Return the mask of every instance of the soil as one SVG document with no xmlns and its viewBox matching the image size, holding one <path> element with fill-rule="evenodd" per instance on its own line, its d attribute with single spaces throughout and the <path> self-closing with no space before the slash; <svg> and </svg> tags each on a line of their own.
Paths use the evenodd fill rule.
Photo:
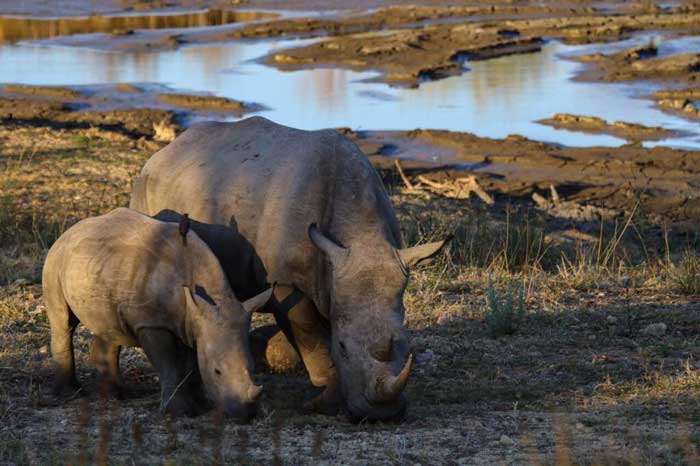
<svg viewBox="0 0 700 466">
<path fill-rule="evenodd" d="M 700 119 L 700 88 L 688 88 L 686 89 L 679 89 L 659 91 L 651 95 L 650 98 L 654 99 L 657 107 L 666 112 L 681 116 L 685 118 L 697 120 Z"/>
<path fill-rule="evenodd" d="M 511 136 L 502 140 L 479 137 L 472 134 L 437 130 L 415 130 L 411 131 L 364 132 L 357 134 L 349 132 L 378 167 L 390 170 L 398 157 L 407 174 L 417 173 L 436 181 L 455 179 L 468 173 L 476 174 L 485 190 L 529 198 L 535 193 L 548 194 L 550 186 L 554 186 L 563 199 L 630 213 L 635 207 L 658 219 L 692 219 L 700 215 L 700 199 L 696 194 L 700 184 L 700 162 L 695 151 L 677 150 L 663 147 L 645 148 L 638 144 L 629 144 L 619 148 L 597 147 L 572 148 L 534 141 L 518 136 Z M 427 159 L 427 155 L 454 162 L 413 161 L 422 158 Z"/>
<path fill-rule="evenodd" d="M 421 81 L 439 79 L 467 71 L 468 61 L 513 54 L 538 51 L 544 38 L 557 38 L 568 43 L 586 43 L 619 40 L 629 37 L 631 33 L 647 30 L 683 30 L 687 33 L 700 31 L 700 14 L 694 11 L 681 13 L 673 10 L 665 12 L 609 15 L 600 13 L 575 13 L 562 17 L 553 12 L 543 18 L 516 18 L 497 21 L 485 19 L 457 24 L 437 24 L 415 29 L 400 29 L 377 33 L 354 34 L 331 38 L 308 45 L 286 49 L 266 57 L 264 62 L 285 70 L 324 66 L 344 67 L 359 70 L 375 70 L 381 73 L 377 80 L 400 86 L 419 86 Z M 650 78 L 676 78 L 680 82 L 692 83 L 696 81 L 697 55 L 687 54 L 679 56 L 665 57 L 649 63 L 630 65 L 630 70 L 626 75 L 629 79 Z"/>
<path fill-rule="evenodd" d="M 616 53 L 607 55 L 601 54 L 580 56 L 579 60 L 584 61 L 592 65 L 577 78 L 583 80 L 609 82 L 652 80 L 671 84 L 694 85 L 700 85 L 700 53 L 681 53 L 668 56 L 658 56 L 655 46 L 645 46 L 632 48 Z"/>
<path fill-rule="evenodd" d="M 67 122 L 59 131 L 51 122 L 13 119 L 0 124 L 0 179 L 3 205 L 0 221 L 0 457 L 3 464 L 339 464 L 449 464 L 454 465 L 527 464 L 695 464 L 699 437 L 698 396 L 700 385 L 699 346 L 700 258 L 681 254 L 698 250 L 698 225 L 677 222 L 663 226 L 637 214 L 623 221 L 567 220 L 533 208 L 533 201 L 487 189 L 497 200 L 490 206 L 477 199 L 455 199 L 405 188 L 393 169 L 382 168 L 386 158 L 372 157 L 387 182 L 407 243 L 414 244 L 452 232 L 456 234 L 449 255 L 432 265 L 415 270 L 406 296 L 406 323 L 416 361 L 407 393 L 412 405 L 401 423 L 352 425 L 343 418 L 311 414 L 300 408 L 315 392 L 299 369 L 277 374 L 259 366 L 254 377 L 266 387 L 258 416 L 251 424 L 241 426 L 214 414 L 173 421 L 158 414 L 159 390 L 156 375 L 139 350 L 124 350 L 120 365 L 129 394 L 122 400 L 103 399 L 95 370 L 88 357 L 91 337 L 81 326 L 75 336 L 78 374 L 85 390 L 76 399 L 55 399 L 50 392 L 49 330 L 40 288 L 40 271 L 48 246 L 71 222 L 127 204 L 131 181 L 147 158 L 163 145 L 144 146 L 133 136 L 113 130 Z M 493 335 L 487 316 L 495 299 L 506 303 L 508 290 L 524 282 L 524 316 L 512 335 Z M 416 134 L 415 139 L 456 140 L 471 150 L 480 147 L 492 157 L 508 146 L 467 135 Z M 528 153 L 537 143 L 513 140 L 511 151 Z M 255 316 L 254 327 L 270 323 L 269 316 Z M 418 175 L 417 167 L 407 168 L 409 178 Z"/>
<path fill-rule="evenodd" d="M 643 125 L 617 121 L 611 123 L 603 119 L 595 117 L 557 113 L 550 118 L 540 120 L 537 122 L 557 128 L 565 129 L 593 134 L 607 134 L 615 136 L 631 141 L 657 140 L 681 136 L 680 132 L 668 130 L 662 127 L 651 127 Z"/>
<path fill-rule="evenodd" d="M 248 113 L 261 110 L 263 106 L 215 96 L 174 93 L 164 86 L 148 85 L 141 86 L 123 83 L 106 86 L 35 86 L 6 84 L 0 88 L 0 118 L 8 120 L 17 119 L 27 121 L 48 121 L 58 126 L 73 123 L 99 127 L 119 128 L 122 132 L 149 138 L 155 136 L 155 125 L 172 127 L 178 133 L 183 122 L 191 122 L 214 115 L 220 116 L 240 117 Z"/>
<path fill-rule="evenodd" d="M 22 40 L 37 40 L 55 37 L 91 33 L 107 33 L 114 37 L 134 35 L 136 30 L 178 29 L 199 28 L 205 26 L 219 26 L 254 20 L 276 18 L 278 14 L 250 11 L 241 11 L 230 9 L 209 9 L 201 11 L 200 7 L 197 11 L 161 13 L 157 15 L 147 13 L 139 14 L 97 16 L 95 15 L 68 18 L 6 17 L 0 17 L 0 42 L 14 42 Z"/>
</svg>

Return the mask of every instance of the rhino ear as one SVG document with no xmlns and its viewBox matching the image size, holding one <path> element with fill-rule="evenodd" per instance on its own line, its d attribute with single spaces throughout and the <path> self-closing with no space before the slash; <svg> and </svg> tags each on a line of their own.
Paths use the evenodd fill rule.
<svg viewBox="0 0 700 466">
<path fill-rule="evenodd" d="M 441 241 L 424 244 L 404 249 L 398 251 L 399 256 L 406 267 L 410 268 L 425 262 L 433 258 L 445 248 L 454 237 L 450 234 L 447 238 Z"/>
<path fill-rule="evenodd" d="M 270 287 L 265 291 L 249 299 L 242 303 L 243 307 L 248 314 L 252 314 L 259 309 L 269 301 L 272 295 L 273 287 Z"/>
<path fill-rule="evenodd" d="M 213 305 L 186 286 L 183 286 L 183 290 L 185 294 L 186 300 L 187 309 L 192 311 L 201 313 L 205 310 L 213 306 Z"/>
<path fill-rule="evenodd" d="M 343 258 L 348 254 L 348 250 L 337 244 L 326 236 L 317 228 L 316 224 L 312 224 L 309 226 L 308 233 L 309 237 L 313 244 L 318 248 L 334 263 Z"/>
</svg>

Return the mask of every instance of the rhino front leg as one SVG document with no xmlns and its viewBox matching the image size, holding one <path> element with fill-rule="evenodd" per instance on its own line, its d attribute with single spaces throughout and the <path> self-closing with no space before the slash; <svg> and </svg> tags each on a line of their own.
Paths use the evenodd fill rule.
<svg viewBox="0 0 700 466">
<path fill-rule="evenodd" d="M 332 415 L 337 413 L 339 406 L 339 396 L 337 390 L 337 377 L 330 350 L 330 332 L 323 324 L 313 302 L 290 286 L 276 286 L 274 291 L 275 299 L 275 319 L 289 341 L 297 351 L 309 375 L 312 384 L 317 387 L 324 387 L 324 391 L 307 405 L 310 409 Z"/>
<path fill-rule="evenodd" d="M 90 357 L 101 376 L 104 393 L 120 399 L 124 399 L 124 391 L 119 369 L 119 358 L 121 347 L 106 339 L 96 336 L 92 344 Z"/>
<path fill-rule="evenodd" d="M 185 366 L 180 358 L 179 343 L 175 335 L 165 329 L 141 329 L 138 333 L 138 343 L 144 350 L 148 358 L 158 373 L 161 387 L 161 399 L 160 408 L 162 412 L 166 412 L 176 417 L 181 415 L 192 416 L 197 413 L 189 395 L 189 386 L 188 379 L 193 375 L 192 371 L 188 372 L 184 371 Z"/>
</svg>

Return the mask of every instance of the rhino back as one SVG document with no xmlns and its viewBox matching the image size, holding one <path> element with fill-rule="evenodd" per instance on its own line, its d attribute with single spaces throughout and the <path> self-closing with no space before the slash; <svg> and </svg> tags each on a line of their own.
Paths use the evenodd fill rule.
<svg viewBox="0 0 700 466">
<path fill-rule="evenodd" d="M 400 236 L 393 208 L 380 180 L 370 163 L 354 143 L 334 130 L 305 131 L 282 126 L 260 117 L 255 117 L 234 123 L 206 123 L 193 126 L 148 161 L 141 174 L 142 191 L 132 206 L 152 215 L 166 208 L 189 213 L 194 220 L 229 225 L 234 220 L 240 232 L 255 248 L 266 269 L 268 282 L 293 283 L 309 293 L 316 285 L 320 256 L 308 239 L 307 230 L 310 223 L 316 223 L 342 243 L 349 245 L 357 238 L 366 237 L 368 231 L 398 248 Z"/>
<path fill-rule="evenodd" d="M 108 214 L 81 221 L 65 233 L 56 244 L 58 258 L 53 260 L 57 264 L 59 280 L 66 302 L 79 319 L 92 333 L 117 338 L 133 337 L 141 326 L 167 328 L 178 334 L 184 331 L 184 315 L 179 315 L 181 292 L 175 285 L 187 283 L 187 265 L 184 256 L 178 253 L 179 241 L 176 225 L 155 221 L 140 213 L 127 209 L 118 209 Z"/>
</svg>

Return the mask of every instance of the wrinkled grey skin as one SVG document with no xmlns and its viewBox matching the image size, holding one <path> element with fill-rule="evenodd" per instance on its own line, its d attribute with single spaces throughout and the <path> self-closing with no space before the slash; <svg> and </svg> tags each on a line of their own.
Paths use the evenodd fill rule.
<svg viewBox="0 0 700 466">
<path fill-rule="evenodd" d="M 281 126 L 258 116 L 234 123 L 204 123 L 193 126 L 148 161 L 134 184 L 130 207 L 152 215 L 166 208 L 189 214 L 192 219 L 212 225 L 229 225 L 234 221 L 242 237 L 250 243 L 265 269 L 257 274 L 256 288 L 233 289 L 240 298 L 257 292 L 269 283 L 276 283 L 274 312 L 278 323 L 300 355 L 314 385 L 326 388 L 321 400 L 326 405 L 323 410 L 333 412 L 333 404 L 340 401 L 353 421 L 387 419 L 403 415 L 406 403 L 403 391 L 411 366 L 408 338 L 403 325 L 404 311 L 402 300 L 410 267 L 440 251 L 445 241 L 401 250 L 401 236 L 393 207 L 375 170 L 355 144 L 335 130 L 304 131 Z M 279 303 L 296 288 L 304 295 L 287 313 Z M 207 242 L 227 270 L 221 247 Z"/>
<path fill-rule="evenodd" d="M 197 408 L 192 404 L 196 396 L 189 391 L 202 381 L 206 396 L 230 416 L 246 419 L 252 415 L 261 390 L 251 379 L 252 362 L 247 337 L 251 313 L 270 299 L 271 289 L 241 305 L 235 297 L 217 259 L 204 242 L 193 231 L 187 232 L 185 245 L 178 230 L 178 224 L 158 221 L 130 209 L 120 208 L 105 215 L 84 220 L 73 226 L 57 240 L 47 255 L 43 272 L 43 289 L 51 330 L 51 350 L 56 372 L 56 393 L 70 393 L 77 389 L 73 352 L 72 335 L 78 323 L 83 323 L 95 337 L 91 356 L 107 383 L 114 387 L 120 386 L 118 359 L 120 347 L 141 346 L 160 375 L 162 393 L 161 408 L 174 415 L 194 414 Z"/>
</svg>

